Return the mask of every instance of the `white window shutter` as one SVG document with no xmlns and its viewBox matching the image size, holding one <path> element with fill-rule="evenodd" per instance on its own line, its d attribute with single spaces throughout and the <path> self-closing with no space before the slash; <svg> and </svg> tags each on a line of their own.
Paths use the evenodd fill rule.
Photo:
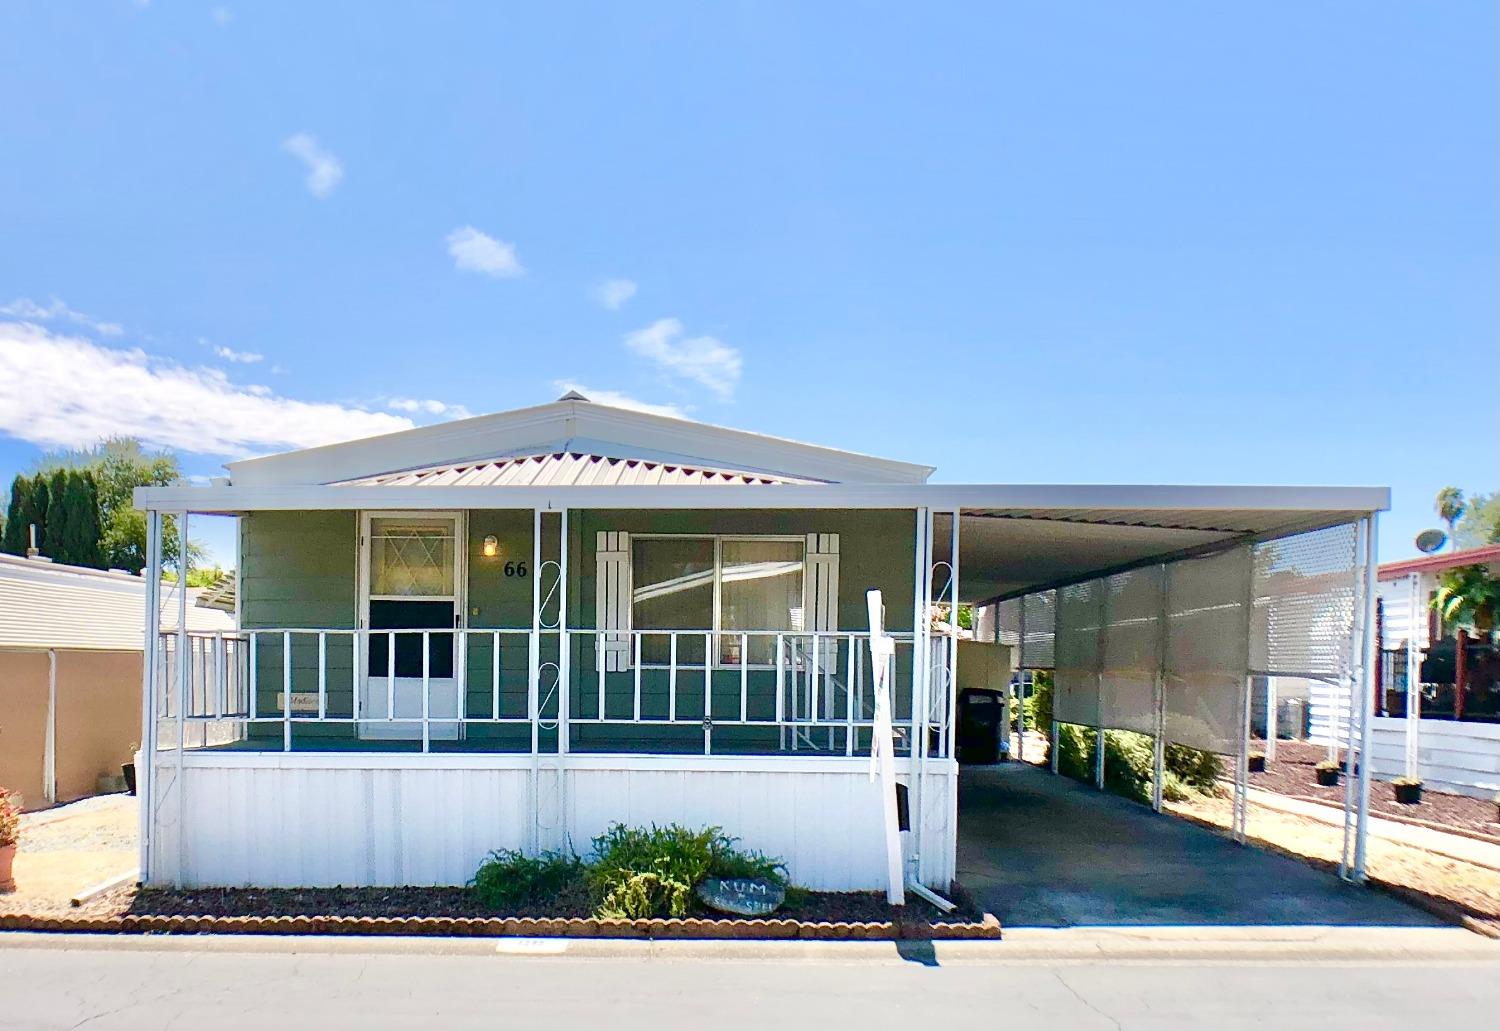
<svg viewBox="0 0 1500 1031">
<path fill-rule="evenodd" d="M 606 672 L 621 672 L 631 668 L 632 651 L 630 634 L 622 632 L 631 630 L 632 583 L 630 535 L 626 532 L 601 532 L 597 534 L 596 561 L 596 626 L 599 631 L 597 655 L 598 668 Z"/>
<path fill-rule="evenodd" d="M 806 556 L 806 571 L 804 579 L 805 608 L 804 623 L 809 631 L 839 631 L 838 601 L 839 581 L 839 534 L 812 533 L 807 535 Z"/>
</svg>

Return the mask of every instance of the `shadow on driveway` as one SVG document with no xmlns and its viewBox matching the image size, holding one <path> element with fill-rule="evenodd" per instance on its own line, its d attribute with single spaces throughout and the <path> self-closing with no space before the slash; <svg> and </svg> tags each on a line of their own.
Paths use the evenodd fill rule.
<svg viewBox="0 0 1500 1031">
<path fill-rule="evenodd" d="M 979 902 L 1007 927 L 1238 925 L 1443 926 L 1435 918 L 1404 903 L 1283 856 L 1236 844 L 1225 836 L 1020 762 L 988 767 L 964 767 L 960 774 L 958 877 Z"/>
</svg>

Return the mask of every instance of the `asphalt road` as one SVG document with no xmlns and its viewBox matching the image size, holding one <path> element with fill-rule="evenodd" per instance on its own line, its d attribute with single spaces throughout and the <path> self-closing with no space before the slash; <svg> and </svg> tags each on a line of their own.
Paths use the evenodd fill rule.
<svg viewBox="0 0 1500 1031">
<path fill-rule="evenodd" d="M 931 953 L 846 960 L 815 956 L 765 959 L 535 956 L 467 954 L 256 951 L 90 947 L 29 947 L 12 940 L 0 944 L 0 1027 L 7 1029 L 315 1029 L 319 1031 L 439 1028 L 571 1029 L 756 1028 L 968 1028 L 1167 1029 L 1397 1029 L 1488 1026 L 1500 1004 L 1500 966 L 1491 960 L 1317 962 L 1226 960 L 1115 962 L 934 962 Z"/>
</svg>

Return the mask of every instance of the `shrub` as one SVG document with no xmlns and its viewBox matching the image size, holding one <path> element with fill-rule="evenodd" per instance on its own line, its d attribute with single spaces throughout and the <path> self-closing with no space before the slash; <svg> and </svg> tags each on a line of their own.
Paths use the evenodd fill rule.
<svg viewBox="0 0 1500 1031">
<path fill-rule="evenodd" d="M 549 851 L 532 858 L 516 851 L 502 850 L 493 852 L 482 862 L 470 884 L 481 901 L 492 908 L 507 908 L 553 900 L 571 886 L 580 882 L 583 874 L 583 865 L 576 856 Z"/>
<path fill-rule="evenodd" d="M 1336 772 L 1341 770 L 1342 766 L 1336 759 L 1324 759 L 1319 761 L 1315 766 L 1316 770 L 1324 772 Z"/>
<path fill-rule="evenodd" d="M 16 844 L 19 840 L 21 795 L 0 787 L 0 847 Z"/>
<path fill-rule="evenodd" d="M 1150 736 L 1128 731 L 1106 730 L 1105 735 L 1105 789 L 1144 803 L 1150 803 L 1153 775 L 1153 746 Z M 1212 753 L 1168 743 L 1164 758 L 1163 798 L 1167 801 L 1183 801 L 1192 793 L 1212 794 L 1218 791 L 1217 781 L 1222 768 L 1220 758 Z M 1089 784 L 1094 781 L 1098 733 L 1091 728 L 1060 723 L 1058 738 L 1058 773 Z"/>
<path fill-rule="evenodd" d="M 736 841 L 714 826 L 693 832 L 679 825 L 646 829 L 615 824 L 593 841 L 593 858 L 587 869 L 587 879 L 600 916 L 633 919 L 654 916 L 683 916 L 692 904 L 692 889 L 706 877 L 763 879 L 785 887 L 786 881 L 784 865 L 759 853 L 735 848 Z"/>
</svg>

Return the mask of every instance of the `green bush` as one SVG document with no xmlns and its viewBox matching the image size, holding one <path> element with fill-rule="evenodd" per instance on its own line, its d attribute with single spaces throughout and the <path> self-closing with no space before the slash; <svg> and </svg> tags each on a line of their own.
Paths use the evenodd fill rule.
<svg viewBox="0 0 1500 1031">
<path fill-rule="evenodd" d="M 1105 790 L 1146 803 L 1150 803 L 1153 775 L 1153 746 L 1150 736 L 1127 731 L 1106 730 L 1105 735 Z M 1169 743 L 1166 750 L 1162 797 L 1168 801 L 1183 801 L 1193 793 L 1216 794 L 1221 762 L 1217 755 Z M 1058 773 L 1084 783 L 1093 783 L 1095 779 L 1098 734 L 1094 729 L 1070 724 L 1060 724 L 1058 731 Z"/>
<path fill-rule="evenodd" d="M 635 919 L 654 916 L 683 916 L 692 904 L 694 886 L 707 877 L 734 878 L 760 878 L 785 887 L 785 868 L 780 862 L 755 852 L 735 848 L 736 841 L 714 826 L 693 832 L 679 825 L 633 829 L 616 823 L 593 842 L 593 858 L 587 869 L 587 879 L 599 916 Z"/>
<path fill-rule="evenodd" d="M 483 903 L 493 908 L 509 908 L 553 900 L 582 879 L 584 868 L 577 856 L 548 852 L 529 858 L 516 850 L 493 851 L 482 863 L 469 884 Z"/>
</svg>

